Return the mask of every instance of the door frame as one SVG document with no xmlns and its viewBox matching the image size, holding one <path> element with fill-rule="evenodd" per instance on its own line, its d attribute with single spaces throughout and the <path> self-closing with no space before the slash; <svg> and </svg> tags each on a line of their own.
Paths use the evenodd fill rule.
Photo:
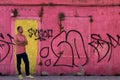
<svg viewBox="0 0 120 80">
<path fill-rule="evenodd" d="M 42 28 L 41 27 L 41 21 L 39 20 L 42 20 L 38 17 L 15 17 L 17 18 L 12 18 L 11 21 L 12 21 L 11 24 L 11 34 L 14 38 L 15 34 L 14 30 L 15 32 L 14 26 L 15 28 L 15 21 L 20 19 L 23 20 L 21 19 L 26 20 L 28 19 L 33 20 L 37 20 L 38 22 L 38 29 Z M 10 69 L 10 74 L 13 74 L 11 75 L 16 74 L 15 61 L 14 48 L 13 49 L 13 55 L 12 64 L 13 64 Z M 40 69 L 38 65 L 38 64 L 40 60 L 40 58 L 36 57 L 36 75 L 39 71 L 40 73 Z M 38 45 L 36 46 L 38 46 L 37 55 L 38 57 L 39 55 L 40 43 L 41 45 L 40 41 L 38 41 Z"/>
</svg>

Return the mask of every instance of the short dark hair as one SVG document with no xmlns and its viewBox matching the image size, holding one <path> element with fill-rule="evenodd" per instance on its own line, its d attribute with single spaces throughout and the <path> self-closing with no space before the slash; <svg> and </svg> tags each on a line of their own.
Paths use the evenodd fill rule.
<svg viewBox="0 0 120 80">
<path fill-rule="evenodd" d="M 22 26 L 18 26 L 17 29 L 18 31 L 21 27 L 22 29 Z"/>
</svg>

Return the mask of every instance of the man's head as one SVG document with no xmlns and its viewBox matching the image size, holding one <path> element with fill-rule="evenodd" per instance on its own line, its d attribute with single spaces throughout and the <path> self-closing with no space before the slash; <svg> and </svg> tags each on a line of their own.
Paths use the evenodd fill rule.
<svg viewBox="0 0 120 80">
<path fill-rule="evenodd" d="M 17 29 L 18 33 L 23 33 L 23 29 L 22 26 L 18 26 Z"/>
</svg>

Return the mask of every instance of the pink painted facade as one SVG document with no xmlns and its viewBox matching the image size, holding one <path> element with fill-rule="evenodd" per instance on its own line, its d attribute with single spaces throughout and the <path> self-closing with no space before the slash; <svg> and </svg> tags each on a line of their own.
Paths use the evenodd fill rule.
<svg viewBox="0 0 120 80">
<path fill-rule="evenodd" d="M 13 31 L 14 21 L 18 18 L 27 18 L 34 19 L 38 20 L 39 24 L 38 29 L 48 30 L 52 30 L 52 33 L 46 34 L 48 33 L 44 33 L 43 39 L 44 38 L 47 40 L 42 40 L 38 39 L 38 46 L 39 46 L 37 59 L 36 70 L 36 74 L 39 75 L 43 72 L 47 72 L 51 75 L 58 74 L 67 74 L 79 72 L 79 70 L 78 66 L 82 65 L 86 74 L 95 75 L 111 75 L 120 74 L 120 59 L 119 61 L 120 55 L 119 47 L 120 43 L 119 41 L 120 37 L 120 7 L 118 6 L 93 6 L 95 7 L 87 6 L 86 8 L 86 5 L 102 5 L 103 3 L 107 5 L 118 4 L 120 3 L 119 0 L 103 0 L 96 2 L 94 2 L 98 0 L 90 0 L 92 1 L 84 0 L 71 0 L 72 1 L 66 0 L 67 1 L 62 0 L 58 1 L 54 0 L 34 0 L 27 1 L 21 0 L 20 2 L 16 0 L 9 0 L 4 1 L 0 1 L 1 6 L 0 7 L 0 73 L 4 74 L 8 74 L 12 75 L 15 74 L 14 61 L 13 46 L 13 37 L 14 39 Z M 48 2 L 52 2 L 56 4 L 71 4 L 71 6 L 43 6 L 43 12 L 42 21 L 40 21 L 37 19 L 40 19 L 39 14 L 41 10 L 41 6 L 36 5 L 38 4 L 45 3 L 50 3 Z M 63 14 L 64 12 L 65 18 L 62 22 L 62 26 L 64 27 L 60 33 L 60 31 L 58 14 L 62 12 Z M 11 13 L 13 9 L 17 9 L 18 13 L 18 17 L 13 17 L 12 18 Z M 79 3 L 79 5 L 84 4 L 84 7 L 76 6 L 74 5 L 78 5 Z M 4 4 L 12 4 L 8 6 L 1 5 Z M 20 4 L 19 6 L 15 5 L 11 5 L 14 4 Z M 29 6 L 27 5 L 30 4 L 35 4 L 33 5 Z M 40 62 L 42 62 L 42 65 L 40 65 Z M 30 34 L 28 31 L 28 35 Z M 24 3 L 24 6 L 20 6 L 23 5 Z"/>
<path fill-rule="evenodd" d="M 31 0 L 27 1 L 29 0 L 20 0 L 22 1 L 14 0 L 3 0 L 5 1 L 0 1 L 0 4 L 37 4 L 48 3 L 61 4 L 73 4 L 71 5 L 75 4 L 79 4 L 90 5 L 98 5 L 111 4 L 112 5 L 119 4 L 120 2 L 119 0 L 89 0 L 91 1 L 87 0 L 33 0 L 35 1 Z"/>
</svg>

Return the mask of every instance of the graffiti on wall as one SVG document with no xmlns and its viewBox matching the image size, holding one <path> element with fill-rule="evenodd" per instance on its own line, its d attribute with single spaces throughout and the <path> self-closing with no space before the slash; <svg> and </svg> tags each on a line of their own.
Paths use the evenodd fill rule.
<svg viewBox="0 0 120 80">
<path fill-rule="evenodd" d="M 120 40 L 120 36 L 118 34 L 116 35 L 117 39 L 115 39 L 114 37 L 107 33 L 106 35 L 108 39 L 108 41 L 103 39 L 100 34 L 91 34 L 91 37 L 94 40 L 92 42 L 89 43 L 90 46 L 92 46 L 97 51 L 97 54 L 98 54 L 98 62 L 99 62 L 104 59 L 109 54 L 108 63 L 110 60 L 112 55 L 113 48 L 116 48 L 116 47 L 120 46 L 120 43 L 119 40 Z M 102 57 L 100 56 L 101 53 L 100 52 L 99 48 L 101 47 L 101 48 L 106 48 L 106 51 L 104 51 L 104 56 Z M 110 54 L 109 53 L 110 53 Z"/>
<path fill-rule="evenodd" d="M 55 66 L 65 66 L 74 67 L 74 66 L 78 67 L 79 65 L 76 64 L 74 60 L 75 59 L 74 55 L 75 57 L 74 53 L 74 49 L 77 53 L 78 59 L 79 61 L 81 57 L 80 56 L 77 45 L 77 41 L 79 41 L 79 39 L 82 43 L 81 47 L 83 47 L 84 51 L 85 60 L 83 64 L 80 65 L 85 65 L 88 61 L 88 57 L 87 52 L 85 46 L 84 40 L 82 35 L 79 31 L 75 30 L 71 30 L 67 32 L 65 31 L 63 31 L 63 32 L 59 34 L 54 38 L 53 39 L 51 43 L 51 48 L 54 54 L 54 56 L 55 54 L 57 58 L 58 58 L 54 65 Z M 71 51 L 70 50 L 71 54 L 70 52 L 71 56 L 71 65 L 69 65 L 69 63 L 60 64 L 59 62 L 60 62 L 61 59 L 62 61 L 61 57 L 65 54 L 63 50 L 59 56 L 58 56 L 56 52 L 54 51 L 54 47 L 55 47 L 53 43 L 54 43 L 55 40 L 58 36 L 59 38 L 62 33 L 65 33 L 65 40 L 59 42 L 57 46 L 58 47 L 64 44 L 68 46 L 69 47 Z M 75 34 L 79 36 L 80 37 L 73 37 L 75 38 L 71 41 L 69 41 L 69 37 L 70 38 L 72 34 Z"/>
<path fill-rule="evenodd" d="M 83 63 L 80 65 L 84 66 L 87 65 L 88 61 L 89 61 L 88 52 L 87 52 L 85 44 L 87 44 L 95 50 L 98 56 L 98 62 L 100 62 L 105 59 L 108 55 L 109 56 L 108 58 L 108 62 L 110 61 L 113 53 L 113 49 L 118 47 L 120 44 L 120 37 L 117 33 L 116 38 L 111 35 L 107 33 L 106 32 L 107 40 L 104 40 L 100 34 L 91 34 L 91 37 L 92 41 L 88 43 L 85 43 L 84 40 L 84 36 L 79 31 L 75 30 L 69 30 L 67 33 L 65 30 L 55 36 L 53 38 L 50 44 L 52 46 L 48 47 L 47 46 L 40 49 L 39 53 L 40 57 L 44 59 L 45 59 L 46 57 L 47 59 L 50 54 L 50 50 L 52 51 L 53 55 L 57 58 L 55 62 L 54 63 L 50 62 L 52 61 L 52 59 L 48 59 L 44 62 L 45 66 L 49 66 L 53 64 L 54 68 L 56 66 L 60 66 L 75 67 L 79 67 L 79 63 L 78 65 L 75 61 L 75 54 L 74 54 L 76 51 L 77 55 L 77 60 L 80 61 L 81 59 L 81 53 L 78 49 L 80 48 L 78 47 L 82 47 L 84 51 L 84 55 L 85 57 Z M 13 41 L 14 38 L 9 34 L 7 34 L 8 39 L 9 37 L 9 42 L 8 40 L 6 41 L 5 35 L 2 34 L 4 33 L 0 33 L 0 62 L 4 61 L 9 54 L 11 49 L 12 51 L 13 47 L 14 44 Z M 71 53 L 69 53 L 71 57 L 70 62 L 60 64 L 62 63 L 59 62 L 65 61 L 62 58 L 63 55 L 66 54 L 65 51 L 66 49 L 62 50 L 58 52 L 55 51 L 55 48 L 60 48 L 61 45 L 66 45 L 68 50 L 69 49 Z M 69 39 L 73 33 L 74 34 L 75 34 L 79 36 L 80 37 L 73 37 L 73 38 L 70 42 L 70 39 Z M 56 40 L 57 38 L 61 38 L 61 35 L 65 34 L 63 35 L 65 35 L 65 39 L 63 39 L 58 41 Z M 47 36 L 47 37 L 51 36 L 51 38 L 53 34 L 52 33 L 45 36 Z M 31 33 L 33 34 L 29 36 L 32 37 L 33 35 L 37 37 L 36 35 L 37 33 L 35 34 Z M 44 32 L 48 31 L 48 33 L 50 33 L 49 30 L 43 30 L 43 32 L 46 31 Z M 78 45 L 80 42 L 80 40 L 82 44 L 78 46 Z M 10 62 L 12 58 L 12 54 L 11 57 Z M 53 44 L 56 43 L 57 43 L 57 45 Z M 2 55 L 3 53 L 4 51 L 4 55 Z M 31 29 L 30 29 L 28 30 L 33 30 Z M 44 53 L 45 52 L 47 53 Z"/>
<path fill-rule="evenodd" d="M 39 53 L 41 58 L 47 58 L 49 55 L 50 50 L 49 52 L 50 48 L 51 49 L 53 53 L 56 57 L 57 59 L 53 65 L 54 66 L 66 66 L 71 67 L 75 66 L 77 67 L 79 66 L 75 63 L 74 58 L 74 52 L 76 51 L 77 52 L 77 56 L 79 60 L 81 56 L 80 57 L 80 52 L 78 50 L 79 47 L 77 45 L 81 40 L 82 44 L 81 47 L 83 47 L 85 57 L 85 62 L 82 64 L 83 66 L 87 64 L 89 59 L 85 44 L 87 43 L 84 42 L 84 38 L 80 32 L 76 30 L 71 30 L 67 32 L 65 30 L 55 36 L 52 40 L 51 43 L 51 47 L 45 47 L 41 48 L 40 52 Z M 102 61 L 107 55 L 109 55 L 108 62 L 109 62 L 112 56 L 112 53 L 113 49 L 119 46 L 120 46 L 120 36 L 118 34 L 116 35 L 117 39 L 115 38 L 111 35 L 107 33 L 106 35 L 108 40 L 104 40 L 100 34 L 91 34 L 91 37 L 92 41 L 88 43 L 87 44 L 95 50 L 98 55 L 98 62 Z M 10 51 L 11 49 L 12 51 L 12 46 L 10 45 L 14 45 L 13 40 L 14 38 L 9 34 L 7 34 L 8 39 L 9 37 L 9 41 L 7 40 L 6 42 L 5 37 L 2 32 L 1 34 L 0 32 L 0 50 L 1 48 L 0 53 L 0 62 L 2 62 L 8 55 Z M 71 54 L 71 60 L 72 62 L 70 66 L 69 63 L 63 64 L 59 64 L 59 60 L 61 60 L 61 57 L 65 54 L 64 52 L 66 51 L 55 52 L 54 47 L 56 47 L 58 48 L 62 45 L 64 45 L 62 44 L 69 46 Z M 45 32 L 45 33 L 44 37 L 48 37 L 46 38 L 52 37 L 53 33 L 52 35 L 52 29 L 44 30 L 41 29 L 42 31 L 40 35 Z M 71 37 L 70 34 L 74 33 L 79 36 L 80 41 L 78 42 L 77 42 L 78 37 L 73 37 L 73 43 L 74 43 L 72 46 L 71 40 L 70 42 L 68 38 Z M 55 46 L 54 43 L 59 36 L 60 38 L 62 34 L 65 34 L 65 39 L 58 42 L 57 41 L 57 45 Z M 49 59 L 45 61 L 45 65 L 47 66 L 51 65 L 51 59 Z M 36 32 L 35 33 L 33 29 L 33 33 L 31 31 L 29 35 L 31 38 L 33 35 L 37 37 L 38 37 Z M 104 54 L 105 55 L 101 56 L 101 52 L 105 47 Z M 5 52 L 5 54 L 3 57 L 2 54 L 1 56 L 2 52 Z M 44 51 L 44 50 L 48 53 L 43 53 Z M 30 30 L 32 30 L 32 29 L 33 28 L 29 29 Z M 5 51 L 1 51 L 4 49 Z M 47 31 L 48 34 L 46 34 Z M 74 50 L 75 48 L 75 51 Z"/>
<path fill-rule="evenodd" d="M 44 58 L 48 58 L 49 54 L 50 56 L 50 49 L 52 50 L 53 54 L 57 58 L 55 62 L 51 63 L 52 59 L 48 59 L 44 62 L 45 67 L 46 66 L 49 66 L 53 64 L 54 68 L 56 66 L 60 66 L 75 67 L 79 67 L 80 65 L 84 66 L 87 65 L 87 64 L 89 60 L 88 54 L 89 54 L 86 49 L 85 43 L 86 44 L 87 44 L 94 49 L 94 52 L 95 50 L 98 56 L 98 58 L 97 62 L 101 62 L 103 60 L 107 57 L 108 57 L 108 62 L 110 61 L 113 53 L 113 49 L 118 47 L 120 45 L 119 40 L 120 40 L 120 36 L 118 34 L 116 35 L 117 39 L 116 39 L 111 35 L 107 33 L 106 32 L 107 40 L 104 40 L 100 34 L 91 34 L 91 37 L 92 41 L 87 43 L 84 42 L 84 36 L 79 31 L 75 30 L 69 30 L 68 32 L 64 31 L 63 31 L 55 36 L 52 40 L 51 43 L 51 47 L 44 47 L 41 49 L 39 53 L 41 58 L 46 59 Z M 81 52 L 77 50 L 81 47 L 83 47 L 84 53 L 85 58 L 84 59 L 83 63 L 81 64 L 76 63 L 75 60 L 77 58 L 78 61 L 82 60 L 81 59 Z M 69 62 L 59 63 L 65 61 L 65 57 L 63 60 L 62 56 L 64 56 L 66 54 L 66 50 L 70 50 L 69 54 L 71 55 L 71 60 L 70 58 Z M 65 47 L 67 48 L 59 52 L 55 51 L 56 48 L 60 48 L 61 45 L 65 45 L 69 47 Z M 65 39 L 61 40 L 62 41 L 55 42 L 57 38 L 60 38 L 62 34 L 65 34 Z M 69 39 L 69 37 L 71 37 L 70 33 L 71 34 L 75 34 L 80 36 L 78 37 L 73 37 L 72 43 Z M 83 43 L 79 46 L 77 45 L 81 42 L 80 41 Z M 75 52 L 77 53 L 77 57 L 76 58 L 75 56 Z M 57 45 L 53 44 L 56 43 L 57 43 Z M 47 53 L 44 53 L 45 52 Z"/>
<path fill-rule="evenodd" d="M 10 61 L 11 62 L 13 56 L 12 55 L 13 54 L 9 54 L 12 49 L 13 49 L 13 44 L 14 46 L 13 39 L 14 39 L 8 32 L 7 37 L 9 40 L 6 40 L 6 38 L 4 34 L 2 33 L 0 33 L 0 62 L 4 61 L 7 57 L 9 55 L 11 55 L 9 62 Z"/>
<path fill-rule="evenodd" d="M 46 39 L 48 39 L 52 37 L 53 37 L 53 30 L 51 29 L 44 30 L 42 29 L 35 29 L 31 28 L 29 29 L 28 30 L 29 36 L 31 39 L 34 35 L 35 39 L 35 40 L 46 41 Z"/>
</svg>

